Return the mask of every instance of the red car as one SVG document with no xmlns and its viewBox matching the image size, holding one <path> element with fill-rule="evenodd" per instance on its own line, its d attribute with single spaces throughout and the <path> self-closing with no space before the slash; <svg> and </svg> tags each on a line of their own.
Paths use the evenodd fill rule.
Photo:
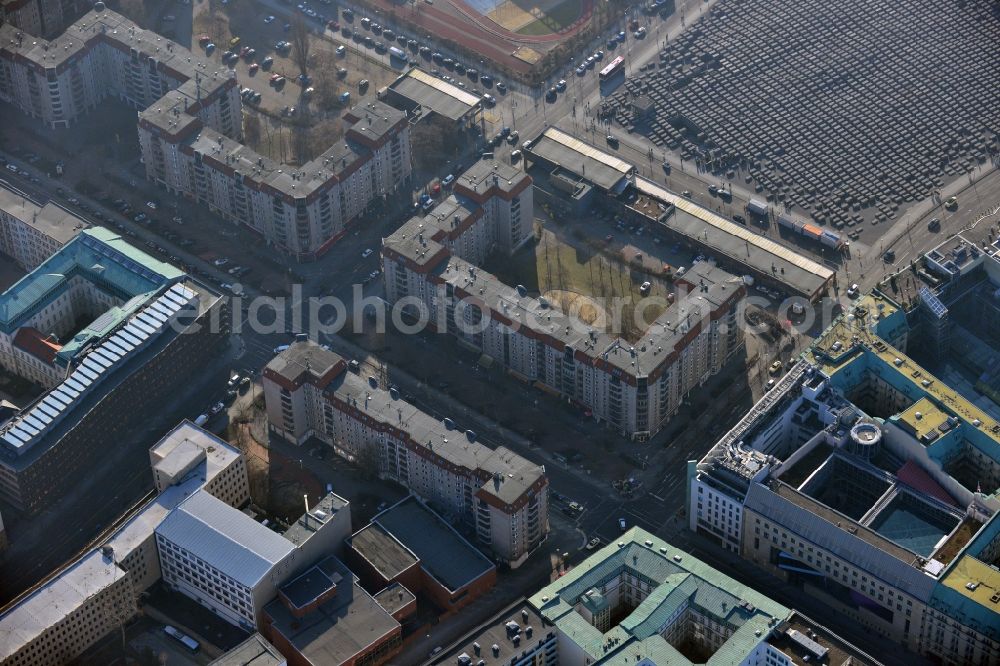
<svg viewBox="0 0 1000 666">
<path fill-rule="evenodd" d="M 327 27 L 332 30 L 337 31 L 335 30 L 339 30 L 340 26 L 339 22 L 335 20 L 329 20 L 327 23 Z"/>
<path fill-rule="evenodd" d="M 243 46 L 241 50 L 240 51 L 240 55 L 241 57 L 245 57 L 250 50 L 251 49 L 247 46 Z"/>
<path fill-rule="evenodd" d="M 248 68 L 248 72 L 251 74 L 255 74 L 257 71 L 259 67 L 258 63 L 252 63 Z"/>
<path fill-rule="evenodd" d="M 274 84 L 277 80 L 281 78 L 280 74 L 275 73 L 271 75 L 269 79 L 270 83 Z"/>
<path fill-rule="evenodd" d="M 203 34 L 198 37 L 198 43 L 202 46 L 204 46 L 211 41 L 211 40 L 210 36 L 206 34 Z"/>
</svg>

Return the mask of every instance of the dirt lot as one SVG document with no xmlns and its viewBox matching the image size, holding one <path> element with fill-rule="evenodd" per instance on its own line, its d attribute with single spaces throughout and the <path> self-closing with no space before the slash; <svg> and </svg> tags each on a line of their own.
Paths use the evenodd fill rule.
<svg viewBox="0 0 1000 666">
<path fill-rule="evenodd" d="M 548 297 L 565 311 L 573 312 L 589 323 L 604 327 L 615 321 L 605 315 L 617 299 L 624 299 L 622 321 L 631 321 L 632 308 L 643 299 L 647 299 L 644 320 L 650 322 L 662 313 L 667 299 L 672 292 L 671 284 L 666 280 L 650 274 L 648 270 L 625 261 L 620 254 L 605 248 L 602 240 L 589 243 L 582 237 L 578 246 L 571 245 L 559 237 L 563 234 L 544 227 L 536 220 L 536 236 L 539 240 L 521 249 L 514 257 L 491 260 L 485 267 L 507 284 L 522 284 L 529 290 Z M 620 333 L 630 339 L 635 338 L 643 332 L 627 325 Z M 650 285 L 649 293 L 643 294 L 640 289 L 642 284 L 648 281 Z"/>
<path fill-rule="evenodd" d="M 276 51 L 275 44 L 281 40 L 292 41 L 294 29 L 285 30 L 286 21 L 282 16 L 265 23 L 271 11 L 254 3 L 237 3 L 215 6 L 207 2 L 198 9 L 193 22 L 193 51 L 204 53 L 197 40 L 200 35 L 208 35 L 217 47 L 211 58 L 221 63 L 221 56 L 232 37 L 240 37 L 239 48 L 247 46 L 257 51 L 253 57 L 242 59 L 233 65 L 241 85 L 261 93 L 262 99 L 256 106 L 244 105 L 246 142 L 258 152 L 280 162 L 301 163 L 313 158 L 342 137 L 345 129 L 340 118 L 344 108 L 338 99 L 341 93 L 350 92 L 352 106 L 362 97 L 359 82 L 368 80 L 367 95 L 392 82 L 400 74 L 373 58 L 349 48 L 343 56 L 338 56 L 335 50 L 346 42 L 331 31 L 324 31 L 318 23 L 310 21 L 308 81 L 299 81 L 300 71 L 289 51 Z M 251 63 L 261 63 L 267 56 L 273 58 L 273 64 L 267 71 L 260 69 L 250 73 Z M 276 73 L 287 79 L 282 85 L 272 85 L 270 79 Z M 308 86 L 315 90 L 311 97 L 302 93 Z M 337 74 L 340 67 L 347 71 L 343 76 Z"/>
</svg>

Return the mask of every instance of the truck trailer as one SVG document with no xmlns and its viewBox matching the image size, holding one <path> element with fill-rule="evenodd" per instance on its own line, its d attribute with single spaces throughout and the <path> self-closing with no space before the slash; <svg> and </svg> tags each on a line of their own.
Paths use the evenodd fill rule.
<svg viewBox="0 0 1000 666">
<path fill-rule="evenodd" d="M 845 246 L 845 242 L 837 232 L 822 229 L 815 225 L 798 221 L 784 214 L 778 215 L 778 225 L 789 230 L 793 233 L 802 236 L 831 249 L 840 250 Z"/>
</svg>

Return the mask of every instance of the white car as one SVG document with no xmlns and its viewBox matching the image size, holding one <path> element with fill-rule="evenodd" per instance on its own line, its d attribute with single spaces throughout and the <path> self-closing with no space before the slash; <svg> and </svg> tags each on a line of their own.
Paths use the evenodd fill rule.
<svg viewBox="0 0 1000 666">
<path fill-rule="evenodd" d="M 627 528 L 625 518 L 621 516 L 618 521 L 620 529 L 624 532 Z"/>
<path fill-rule="evenodd" d="M 156 210 L 158 206 L 155 202 L 151 201 L 146 201 L 146 206 L 152 210 Z"/>
<path fill-rule="evenodd" d="M 366 248 L 362 253 L 362 258 L 367 258 L 371 255 L 373 254 L 373 250 L 370 248 Z"/>
<path fill-rule="evenodd" d="M 213 265 L 217 267 L 221 267 L 227 264 L 228 263 L 228 259 L 224 258 L 220 258 L 213 261 Z"/>
<path fill-rule="evenodd" d="M 289 348 L 289 345 L 285 344 L 287 345 L 280 345 L 274 348 L 273 351 L 274 354 L 279 354 L 283 352 Z"/>
<path fill-rule="evenodd" d="M 849 298 L 854 298 L 859 295 L 860 288 L 858 284 L 856 283 L 851 285 L 851 287 L 847 290 L 847 294 Z"/>
<path fill-rule="evenodd" d="M 275 20 L 275 16 L 271 15 L 269 15 L 264 18 L 264 23 L 267 24 L 271 23 Z"/>
</svg>

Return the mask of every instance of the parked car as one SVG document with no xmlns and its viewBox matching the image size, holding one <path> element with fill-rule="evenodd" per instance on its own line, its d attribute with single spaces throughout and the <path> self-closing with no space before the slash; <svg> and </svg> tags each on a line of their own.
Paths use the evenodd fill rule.
<svg viewBox="0 0 1000 666">
<path fill-rule="evenodd" d="M 373 250 L 371 248 L 367 248 L 361 254 L 362 258 L 366 258 L 370 256 L 373 254 Z"/>
</svg>

